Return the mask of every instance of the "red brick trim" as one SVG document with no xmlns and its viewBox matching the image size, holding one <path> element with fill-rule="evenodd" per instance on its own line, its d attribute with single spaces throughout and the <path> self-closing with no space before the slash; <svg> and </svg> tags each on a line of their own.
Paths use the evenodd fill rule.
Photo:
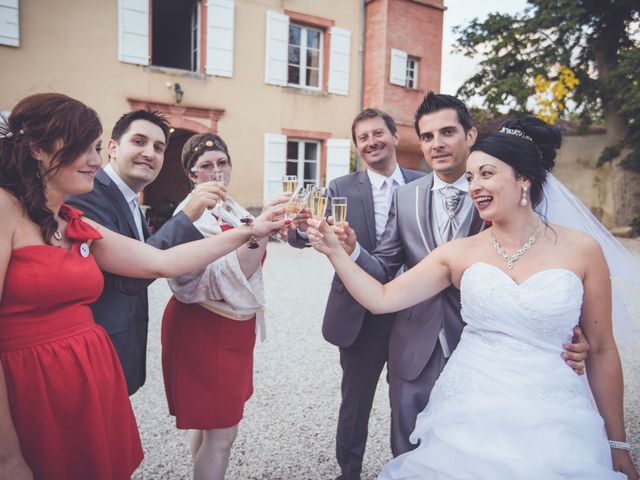
<svg viewBox="0 0 640 480">
<path fill-rule="evenodd" d="M 194 131 L 198 133 L 211 132 L 216 133 L 218 120 L 221 118 L 225 111 L 224 109 L 213 109 L 197 107 L 191 107 L 161 103 L 131 98 L 126 98 L 131 110 L 142 109 L 158 111 L 166 115 L 169 120 L 171 126 L 175 128 L 182 128 Z M 211 123 L 209 127 L 203 123 L 184 118 L 184 116 L 206 119 Z"/>
<path fill-rule="evenodd" d="M 280 131 L 288 137 L 293 137 L 312 140 L 316 140 L 323 141 L 331 138 L 331 134 L 328 132 L 323 132 L 306 130 L 288 129 L 284 128 Z"/>
<path fill-rule="evenodd" d="M 200 65 L 198 69 L 199 72 L 204 73 L 206 72 L 206 65 L 207 55 L 206 57 L 207 50 L 206 46 L 207 32 L 207 26 L 208 10 L 206 0 L 201 0 L 201 4 L 200 9 L 201 13 L 200 20 L 200 49 L 199 53 L 200 59 Z"/>
<path fill-rule="evenodd" d="M 327 29 L 335 25 L 335 20 L 317 16 L 292 11 L 288 10 L 284 10 L 284 12 L 294 23 L 298 23 L 308 25 L 314 27 L 323 29 Z"/>
</svg>

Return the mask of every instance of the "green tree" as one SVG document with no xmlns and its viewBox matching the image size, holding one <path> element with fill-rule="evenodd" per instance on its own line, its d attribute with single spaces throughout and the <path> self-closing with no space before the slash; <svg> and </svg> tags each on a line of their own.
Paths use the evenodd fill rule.
<svg viewBox="0 0 640 480">
<path fill-rule="evenodd" d="M 475 19 L 468 25 L 455 28 L 458 35 L 456 50 L 468 56 L 485 55 L 478 70 L 459 90 L 457 94 L 464 98 L 479 95 L 484 97 L 485 106 L 493 110 L 506 106 L 517 113 L 527 111 L 529 99 L 535 94 L 535 77 L 540 76 L 547 78 L 554 65 L 565 65 L 572 70 L 579 82 L 570 97 L 573 106 L 570 113 L 577 115 L 585 125 L 595 121 L 605 121 L 610 146 L 603 153 L 602 161 L 612 161 L 615 220 L 618 225 L 630 225 L 640 210 L 640 89 L 637 82 L 640 69 L 640 2 L 636 0 L 529 0 L 524 12 L 513 15 L 494 13 L 482 21 Z"/>
</svg>

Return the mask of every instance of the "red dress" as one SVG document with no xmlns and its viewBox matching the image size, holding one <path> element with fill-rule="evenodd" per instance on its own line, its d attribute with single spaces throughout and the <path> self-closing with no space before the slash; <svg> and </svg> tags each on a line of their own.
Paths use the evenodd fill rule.
<svg viewBox="0 0 640 480">
<path fill-rule="evenodd" d="M 250 398 L 253 392 L 253 353 L 255 342 L 255 318 L 244 321 L 236 321 L 214 313 L 196 304 L 185 304 L 172 297 L 165 309 L 162 324 L 162 360 L 165 388 L 170 414 L 176 417 L 177 428 L 206 430 L 231 427 L 239 423 L 243 416 L 245 402 Z M 230 227 L 223 225 L 223 231 Z"/>
<path fill-rule="evenodd" d="M 99 297 L 103 284 L 102 275 L 93 257 L 88 254 L 84 240 L 101 238 L 100 233 L 80 220 L 81 212 L 63 205 L 59 213 L 68 221 L 67 236 L 74 242 L 70 250 L 46 245 L 30 245 L 13 250 L 5 277 L 4 290 L 0 304 L 0 358 L 5 377 L 9 406 L 24 457 L 37 479 L 58 480 L 96 480 L 129 479 L 143 457 L 139 435 L 127 393 L 123 373 L 114 349 L 106 332 L 94 322 L 89 305 Z"/>
</svg>

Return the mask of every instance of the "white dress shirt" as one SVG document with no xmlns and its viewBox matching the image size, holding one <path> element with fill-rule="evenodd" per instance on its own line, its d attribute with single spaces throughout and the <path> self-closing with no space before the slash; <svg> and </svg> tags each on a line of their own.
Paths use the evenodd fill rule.
<svg viewBox="0 0 640 480">
<path fill-rule="evenodd" d="M 389 210 L 394 192 L 398 185 L 404 185 L 405 181 L 399 166 L 397 166 L 389 177 L 384 176 L 367 169 L 367 174 L 372 186 L 372 193 L 374 208 L 375 223 L 376 243 L 378 243 L 387 224 Z M 355 261 L 360 254 L 361 248 L 358 242 L 356 242 L 355 248 L 350 257 Z M 390 188 L 387 186 L 391 184 Z"/>
<path fill-rule="evenodd" d="M 384 231 L 387 222 L 389 210 L 393 194 L 398 185 L 405 185 L 403 174 L 397 164 L 395 169 L 389 177 L 377 173 L 367 168 L 367 174 L 372 186 L 372 191 L 375 219 L 376 242 L 378 242 Z"/>
<path fill-rule="evenodd" d="M 144 237 L 142 225 L 142 217 L 139 205 L 139 193 L 134 192 L 119 176 L 113 168 L 111 164 L 108 165 L 102 169 L 111 179 L 116 185 L 123 195 L 132 213 L 139 236 L 140 240 L 144 241 Z"/>
</svg>

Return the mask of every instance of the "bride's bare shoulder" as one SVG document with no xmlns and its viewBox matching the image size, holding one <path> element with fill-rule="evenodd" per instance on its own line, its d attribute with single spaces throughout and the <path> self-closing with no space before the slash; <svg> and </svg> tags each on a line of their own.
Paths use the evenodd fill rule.
<svg viewBox="0 0 640 480">
<path fill-rule="evenodd" d="M 577 255 L 583 255 L 602 254 L 601 247 L 594 237 L 586 233 L 559 225 L 555 224 L 549 224 L 544 228 L 544 233 L 547 238 L 552 239 L 559 246 L 567 249 Z"/>
</svg>

